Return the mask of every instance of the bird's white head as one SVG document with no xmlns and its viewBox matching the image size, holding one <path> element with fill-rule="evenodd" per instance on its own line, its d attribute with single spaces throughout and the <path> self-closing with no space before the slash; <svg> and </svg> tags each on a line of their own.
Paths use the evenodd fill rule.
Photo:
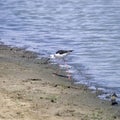
<svg viewBox="0 0 120 120">
<path fill-rule="evenodd" d="M 51 59 L 55 59 L 55 55 L 53 54 L 51 55 L 50 56 Z"/>
</svg>

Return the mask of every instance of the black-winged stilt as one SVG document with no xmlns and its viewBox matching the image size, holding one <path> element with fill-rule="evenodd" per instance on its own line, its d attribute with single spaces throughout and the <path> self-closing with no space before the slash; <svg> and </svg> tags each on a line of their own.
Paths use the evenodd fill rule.
<svg viewBox="0 0 120 120">
<path fill-rule="evenodd" d="M 65 59 L 64 58 L 72 52 L 74 50 L 59 50 L 54 54 L 49 56 L 54 59 L 56 58 L 57 59 L 63 59 L 64 61 L 65 63 Z"/>
<path fill-rule="evenodd" d="M 66 65 L 66 66 L 68 70 L 68 65 L 66 64 L 65 57 L 70 54 L 73 50 L 59 50 L 54 54 L 49 56 L 53 59 L 62 59 L 63 60 L 65 65 Z M 70 75 L 68 75 L 69 80 L 70 79 Z"/>
</svg>

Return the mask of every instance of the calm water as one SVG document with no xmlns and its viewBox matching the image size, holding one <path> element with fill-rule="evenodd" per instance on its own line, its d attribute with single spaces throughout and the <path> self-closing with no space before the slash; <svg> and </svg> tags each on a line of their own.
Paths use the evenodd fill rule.
<svg viewBox="0 0 120 120">
<path fill-rule="evenodd" d="M 106 90 L 110 89 L 112 91 L 117 91 L 118 95 L 120 92 L 120 0 L 59 0 L 9 0 L 3 1 L 5 0 L 0 0 L 0 41 L 10 45 L 27 48 L 27 49 L 35 51 L 39 53 L 43 53 L 46 56 L 53 53 L 59 49 L 73 49 L 74 51 L 68 58 L 68 62 L 70 66 L 72 66 L 71 70 L 74 71 L 73 76 L 77 82 L 88 84 L 91 86 L 95 86 L 99 88 L 105 88 Z"/>
</svg>

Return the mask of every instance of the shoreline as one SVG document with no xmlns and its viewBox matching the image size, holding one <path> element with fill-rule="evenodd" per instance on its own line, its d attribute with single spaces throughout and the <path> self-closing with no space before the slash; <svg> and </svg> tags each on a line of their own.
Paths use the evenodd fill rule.
<svg viewBox="0 0 120 120">
<path fill-rule="evenodd" d="M 58 68 L 55 66 L 48 63 L 44 63 L 44 60 L 37 59 L 37 54 L 33 52 L 28 51 L 14 47 L 12 47 L 5 45 L 0 45 L 0 83 L 0 94 L 1 100 L 0 108 L 1 106 L 0 115 L 0 120 L 15 120 L 19 119 L 24 120 L 61 120 L 79 120 L 77 119 L 84 120 L 119 120 L 120 116 L 119 114 L 120 110 L 119 106 L 111 106 L 109 101 L 102 100 L 97 97 L 97 93 L 93 93 L 84 85 L 74 85 L 71 81 L 64 77 L 57 76 L 53 76 L 53 74 Z M 66 75 L 62 70 L 61 73 L 62 75 Z"/>
</svg>

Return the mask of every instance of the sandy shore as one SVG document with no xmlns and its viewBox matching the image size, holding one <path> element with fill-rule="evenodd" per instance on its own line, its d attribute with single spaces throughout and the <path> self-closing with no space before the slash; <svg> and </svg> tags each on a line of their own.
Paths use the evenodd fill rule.
<svg viewBox="0 0 120 120">
<path fill-rule="evenodd" d="M 67 78 L 60 76 L 54 75 L 52 74 L 56 71 L 55 67 L 47 63 L 44 63 L 44 61 L 35 59 L 37 57 L 36 54 L 21 49 L 15 48 L 11 48 L 4 45 L 0 45 L 0 120 L 120 120 L 120 105 L 116 106 L 111 106 L 111 102 L 101 100 L 96 97 L 96 94 L 94 94 L 84 86 L 80 85 L 76 86 L 72 84 L 72 80 L 68 80 Z M 66 73 L 61 72 L 62 76 Z"/>
</svg>

